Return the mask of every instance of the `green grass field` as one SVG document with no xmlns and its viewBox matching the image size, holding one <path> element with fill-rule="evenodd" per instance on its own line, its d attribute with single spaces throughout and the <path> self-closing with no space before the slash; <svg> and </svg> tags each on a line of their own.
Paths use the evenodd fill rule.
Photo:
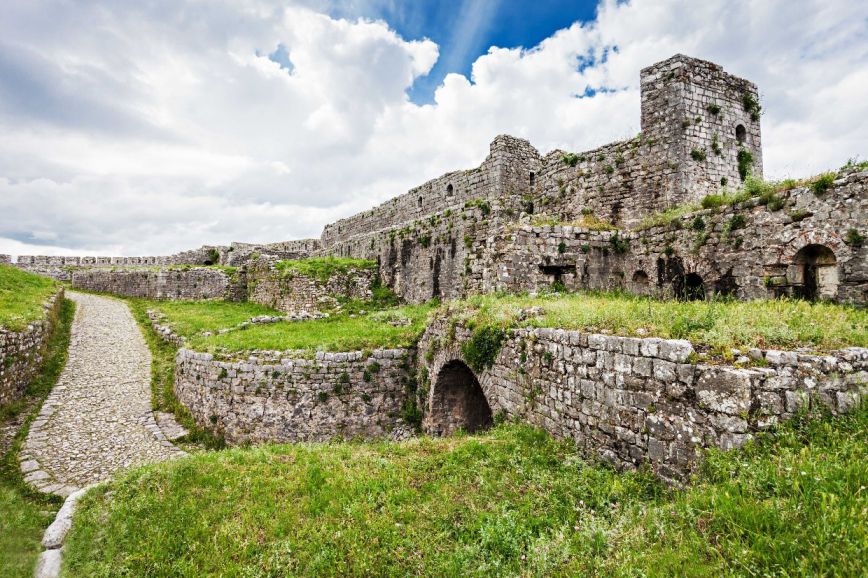
<svg viewBox="0 0 868 578">
<path fill-rule="evenodd" d="M 648 473 L 623 473 L 583 461 L 570 441 L 559 442 L 528 426 L 504 424 L 482 435 L 392 443 L 297 444 L 229 450 L 141 468 L 89 493 L 83 500 L 65 549 L 65 576 L 667 576 L 863 576 L 868 563 L 868 411 L 862 409 L 846 417 L 808 421 L 800 418 L 739 451 L 710 454 L 695 484 L 684 491 L 666 489 Z"/>
<path fill-rule="evenodd" d="M 630 336 L 651 336 L 686 339 L 727 359 L 732 357 L 731 349 L 752 347 L 790 349 L 802 347 L 825 351 L 851 346 L 868 347 L 868 309 L 836 304 L 788 300 L 693 302 L 663 301 L 623 294 L 582 292 L 567 294 L 547 294 L 536 296 L 492 295 L 478 296 L 439 306 L 439 314 L 448 314 L 472 326 L 493 325 L 505 328 L 528 326 L 573 329 Z M 175 331 L 186 337 L 191 348 L 209 351 L 220 349 L 234 352 L 252 349 L 318 351 L 339 351 L 410 346 L 418 340 L 438 305 L 432 303 L 375 310 L 363 315 L 335 314 L 326 319 L 258 325 L 220 335 L 203 336 L 202 332 L 234 327 L 253 316 L 279 313 L 255 304 L 218 302 L 168 302 L 142 301 L 143 306 L 161 311 Z M 518 322 L 521 310 L 541 306 L 544 314 Z M 410 319 L 410 325 L 398 326 L 389 323 L 399 319 Z M 354 303 L 351 311 L 362 309 L 364 304 Z"/>
<path fill-rule="evenodd" d="M 74 303 L 65 299 L 60 308 L 58 328 L 49 341 L 41 374 L 29 384 L 24 399 L 3 407 L 0 413 L 0 420 L 6 421 L 11 415 L 31 411 L 15 438 L 10 449 L 0 460 L 0 574 L 5 578 L 32 576 L 35 560 L 42 548 L 40 543 L 44 531 L 51 522 L 60 504 L 59 498 L 49 498 L 32 490 L 24 483 L 18 461 L 18 452 L 41 402 L 48 394 L 54 385 L 66 361 L 70 332 L 75 310 Z"/>
<path fill-rule="evenodd" d="M 813 303 L 799 300 L 713 301 L 663 301 L 623 294 L 583 293 L 553 294 L 534 297 L 486 295 L 447 305 L 454 316 L 476 325 L 553 327 L 630 336 L 651 336 L 686 339 L 697 345 L 708 346 L 712 352 L 728 358 L 732 356 L 731 349 L 752 347 L 790 349 L 800 347 L 828 350 L 851 346 L 868 347 L 868 309 L 828 303 Z M 535 306 L 542 307 L 544 314 L 518 323 L 520 310 Z"/>
<path fill-rule="evenodd" d="M 15 330 L 19 330 L 26 327 L 28 323 L 40 319 L 44 313 L 42 306 L 48 298 L 57 291 L 58 283 L 49 278 L 23 271 L 13 266 L 7 265 L 0 265 L 0 326 Z"/>
</svg>

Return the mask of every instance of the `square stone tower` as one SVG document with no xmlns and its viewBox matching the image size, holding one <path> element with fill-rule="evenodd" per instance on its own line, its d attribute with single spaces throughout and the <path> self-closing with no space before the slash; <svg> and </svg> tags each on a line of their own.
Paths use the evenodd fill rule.
<svg viewBox="0 0 868 578">
<path fill-rule="evenodd" d="M 717 64 L 679 54 L 641 70 L 641 126 L 644 139 L 652 139 L 664 163 L 670 169 L 662 185 L 663 194 L 657 201 L 668 206 L 699 200 L 707 194 L 719 192 L 722 186 L 737 188 L 748 174 L 762 178 L 762 158 L 759 98 L 756 84 L 727 73 Z"/>
</svg>

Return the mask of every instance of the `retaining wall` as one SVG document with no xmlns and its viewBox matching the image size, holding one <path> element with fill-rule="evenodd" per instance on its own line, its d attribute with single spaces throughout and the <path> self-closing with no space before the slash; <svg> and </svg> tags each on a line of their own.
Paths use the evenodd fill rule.
<svg viewBox="0 0 868 578">
<path fill-rule="evenodd" d="M 757 431 L 769 427 L 811 403 L 820 403 L 839 413 L 855 407 L 868 393 L 868 350 L 855 348 L 820 356 L 806 353 L 755 350 L 748 353 L 767 367 L 738 367 L 695 362 L 693 347 L 687 341 L 619 337 L 550 329 L 525 329 L 513 331 L 490 368 L 476 376 L 492 411 L 537 425 L 557 437 L 571 439 L 620 467 L 634 467 L 647 462 L 665 480 L 685 480 L 696 463 L 701 449 L 711 447 L 730 449 L 744 444 Z M 440 321 L 430 328 L 419 344 L 419 356 L 430 381 L 426 388 L 424 428 L 428 432 L 454 428 L 463 416 L 436 406 L 438 377 L 446 364 L 463 359 L 460 346 L 471 334 L 459 326 L 449 346 L 449 329 Z"/>
<path fill-rule="evenodd" d="M 234 286 L 241 281 L 234 280 L 221 269 L 191 268 L 189 269 L 135 269 L 119 270 L 91 269 L 77 270 L 72 273 L 72 286 L 76 288 L 125 296 L 158 299 L 197 300 L 202 299 L 223 298 L 232 299 L 238 296 Z"/>
<path fill-rule="evenodd" d="M 360 352 L 338 353 L 317 353 L 315 360 L 295 358 L 290 354 L 258 354 L 241 361 L 216 358 L 212 355 L 181 348 L 176 355 L 175 393 L 201 427 L 223 434 L 228 443 L 323 441 L 339 438 L 372 438 L 385 437 L 404 427 L 400 417 L 402 408 L 408 397 L 408 358 L 412 357 L 412 351 L 402 349 L 374 351 L 367 355 Z"/>
<path fill-rule="evenodd" d="M 331 276 L 325 280 L 306 276 L 294 271 L 282 271 L 275 268 L 276 259 L 262 258 L 247 266 L 247 300 L 257 303 L 291 314 L 297 314 L 304 311 L 309 313 L 334 309 L 339 303 L 339 298 L 353 298 L 367 300 L 372 298 L 372 286 L 377 275 L 377 271 L 373 269 L 351 269 L 344 273 Z"/>
<path fill-rule="evenodd" d="M 28 384 L 41 369 L 46 344 L 58 322 L 59 309 L 63 299 L 62 289 L 44 305 L 44 313 L 41 319 L 30 324 L 22 331 L 14 332 L 0 326 L 0 406 L 16 400 L 23 394 Z"/>
</svg>

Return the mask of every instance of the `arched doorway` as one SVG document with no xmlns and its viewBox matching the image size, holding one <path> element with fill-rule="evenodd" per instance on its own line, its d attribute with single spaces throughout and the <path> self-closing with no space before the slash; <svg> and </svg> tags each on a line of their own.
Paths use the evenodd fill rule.
<svg viewBox="0 0 868 578">
<path fill-rule="evenodd" d="M 470 368 L 460 360 L 453 360 L 444 365 L 438 374 L 433 386 L 428 432 L 437 435 L 450 435 L 460 428 L 471 433 L 490 427 L 493 422 L 492 411 L 476 377 Z"/>
<path fill-rule="evenodd" d="M 674 285 L 675 293 L 678 298 L 682 300 L 704 300 L 706 296 L 705 286 L 702 277 L 696 273 L 689 273 L 681 278 L 676 278 Z"/>
<path fill-rule="evenodd" d="M 793 262 L 795 269 L 793 276 L 794 295 L 805 299 L 812 300 L 827 298 L 832 299 L 837 296 L 838 282 L 838 274 L 836 258 L 833 251 L 824 245 L 810 244 L 798 251 L 794 257 Z"/>
</svg>

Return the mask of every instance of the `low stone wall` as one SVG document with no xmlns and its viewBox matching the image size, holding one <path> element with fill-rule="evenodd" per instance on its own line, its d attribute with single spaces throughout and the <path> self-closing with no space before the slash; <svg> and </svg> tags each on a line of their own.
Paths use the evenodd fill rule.
<svg viewBox="0 0 868 578">
<path fill-rule="evenodd" d="M 752 350 L 746 354 L 764 367 L 738 367 L 697 362 L 689 341 L 618 337 L 552 329 L 522 329 L 510 333 L 491 368 L 473 377 L 461 352 L 461 344 L 470 338 L 470 332 L 458 326 L 451 342 L 449 328 L 440 321 L 431 327 L 419 344 L 419 356 L 428 380 L 419 391 L 426 391 L 423 430 L 445 434 L 475 418 L 471 390 L 481 388 L 490 411 L 537 425 L 557 437 L 569 438 L 620 467 L 634 467 L 647 462 L 664 480 L 682 481 L 689 475 L 704 447 L 729 449 L 742 445 L 756 432 L 787 418 L 809 404 L 820 403 L 839 413 L 857 406 L 868 393 L 868 349 L 853 348 L 823 355 L 794 352 Z M 456 383 L 456 363 L 465 367 L 466 383 Z"/>
<path fill-rule="evenodd" d="M 197 268 L 188 269 L 133 269 L 121 270 L 91 269 L 77 270 L 72 273 L 72 286 L 75 288 L 132 297 L 175 300 L 192 300 L 218 298 L 232 299 L 236 294 L 232 278 L 221 269 Z"/>
<path fill-rule="evenodd" d="M 62 289 L 43 306 L 45 310 L 42 319 L 28 325 L 23 331 L 17 332 L 0 327 L 0 406 L 16 400 L 22 395 L 28 384 L 40 370 L 46 344 L 57 323 L 59 310 L 63 297 Z"/>
<path fill-rule="evenodd" d="M 408 398 L 407 387 L 409 377 L 407 361 L 413 352 L 401 349 L 372 351 L 368 356 L 360 352 L 338 353 L 318 353 L 314 360 L 293 358 L 290 352 L 253 355 L 244 361 L 216 359 L 213 355 L 181 348 L 176 356 L 175 389 L 177 397 L 189 410 L 199 425 L 223 435 L 228 443 L 322 441 L 337 438 L 375 438 L 393 435 L 406 429 L 400 418 L 402 407 Z"/>
<path fill-rule="evenodd" d="M 0 254 L 0 264 L 11 264 L 12 262 L 11 256 L 9 255 L 4 254 Z"/>
<path fill-rule="evenodd" d="M 326 280 L 322 280 L 290 271 L 281 271 L 275 268 L 276 259 L 262 258 L 247 267 L 247 296 L 249 301 L 257 303 L 291 314 L 296 314 L 303 311 L 310 312 L 329 310 L 337 306 L 340 298 L 353 298 L 368 300 L 372 298 L 372 289 L 377 273 L 375 269 L 351 269 L 344 274 L 335 275 Z"/>
</svg>

